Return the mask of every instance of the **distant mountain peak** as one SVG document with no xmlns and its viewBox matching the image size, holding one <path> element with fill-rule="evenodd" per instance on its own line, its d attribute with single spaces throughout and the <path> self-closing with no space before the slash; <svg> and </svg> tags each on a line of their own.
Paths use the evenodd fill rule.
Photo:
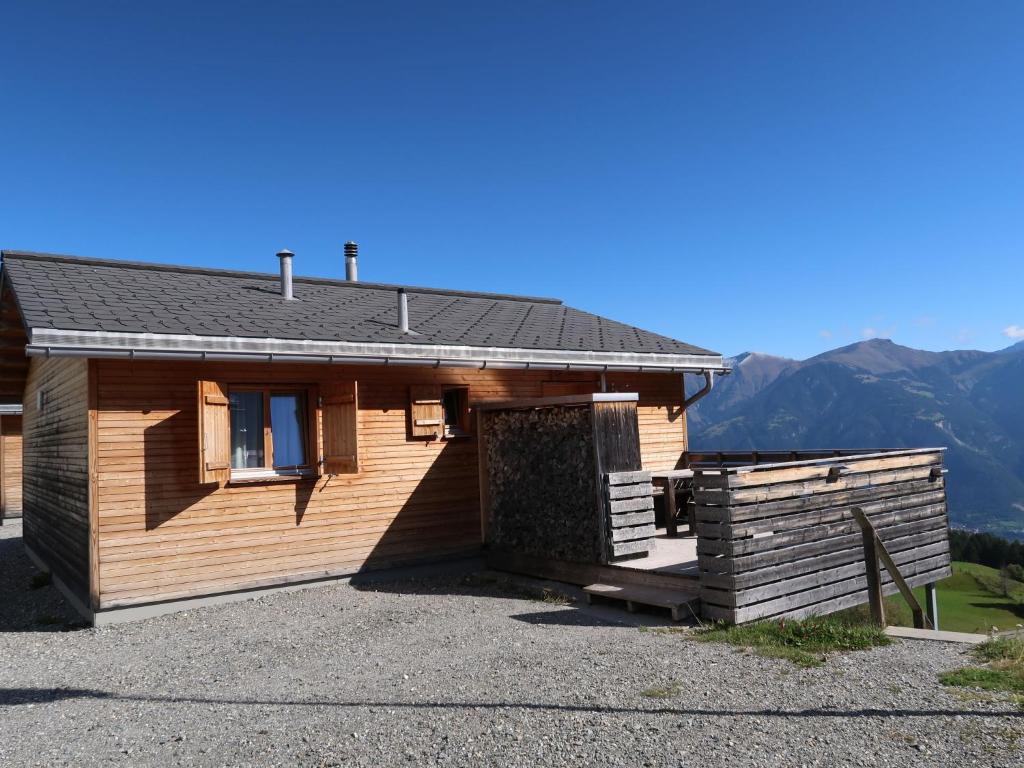
<svg viewBox="0 0 1024 768">
<path fill-rule="evenodd" d="M 793 359 L 756 351 L 746 351 L 729 358 L 729 363 L 734 366 L 740 366 L 745 364 L 762 363 L 785 363 L 785 364 L 797 362 Z"/>
<path fill-rule="evenodd" d="M 874 338 L 855 343 L 820 354 L 804 362 L 804 366 L 819 362 L 833 362 L 867 370 L 873 373 L 888 373 L 904 370 L 912 370 L 934 364 L 940 359 L 941 354 L 907 347 L 897 344 L 890 339 Z"/>
</svg>

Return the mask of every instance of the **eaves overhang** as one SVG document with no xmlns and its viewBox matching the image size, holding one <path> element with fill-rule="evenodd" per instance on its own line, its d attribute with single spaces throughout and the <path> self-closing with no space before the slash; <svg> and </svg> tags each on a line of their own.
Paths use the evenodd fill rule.
<svg viewBox="0 0 1024 768">
<path fill-rule="evenodd" d="M 249 361 L 276 362 L 403 365 L 442 367 L 505 368 L 560 370 L 694 372 L 725 372 L 729 371 L 721 355 L 641 353 L 489 347 L 404 343 L 376 343 L 142 333 L 62 330 L 37 328 L 29 330 L 26 352 L 29 356 L 109 358 L 148 360 Z"/>
</svg>

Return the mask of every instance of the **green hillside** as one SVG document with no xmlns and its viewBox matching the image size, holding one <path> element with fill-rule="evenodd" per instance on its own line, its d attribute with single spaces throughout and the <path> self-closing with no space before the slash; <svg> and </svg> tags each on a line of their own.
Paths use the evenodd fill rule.
<svg viewBox="0 0 1024 768">
<path fill-rule="evenodd" d="M 1008 582 L 1009 597 L 1003 595 L 1002 578 L 999 570 L 973 563 L 953 562 L 953 576 L 938 583 L 939 625 L 942 630 L 981 633 L 986 633 L 994 626 L 1001 630 L 1013 629 L 1019 624 L 1024 624 L 1024 584 L 1012 580 Z M 912 626 L 912 617 L 909 609 L 900 595 L 888 597 L 885 604 L 889 624 Z M 924 589 L 914 590 L 918 598 L 924 605 Z"/>
</svg>

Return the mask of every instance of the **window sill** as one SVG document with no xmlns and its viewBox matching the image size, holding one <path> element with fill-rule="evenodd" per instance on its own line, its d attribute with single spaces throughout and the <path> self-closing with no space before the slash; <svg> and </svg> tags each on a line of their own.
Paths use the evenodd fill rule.
<svg viewBox="0 0 1024 768">
<path fill-rule="evenodd" d="M 232 471 L 229 481 L 229 485 L 259 484 L 285 482 L 296 482 L 305 480 L 316 479 L 317 475 L 312 469 L 294 471 L 256 470 L 238 470 Z"/>
</svg>

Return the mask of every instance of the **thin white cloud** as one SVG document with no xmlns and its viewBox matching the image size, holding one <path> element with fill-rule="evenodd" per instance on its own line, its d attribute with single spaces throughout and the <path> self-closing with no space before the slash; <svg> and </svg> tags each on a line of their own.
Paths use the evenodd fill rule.
<svg viewBox="0 0 1024 768">
<path fill-rule="evenodd" d="M 826 339 L 830 339 L 833 337 L 833 333 L 828 329 L 823 329 L 818 332 L 819 337 Z"/>
<path fill-rule="evenodd" d="M 972 330 L 967 328 L 961 328 L 953 337 L 954 342 L 961 344 L 971 343 L 974 339 L 974 334 Z"/>
<path fill-rule="evenodd" d="M 884 328 L 881 328 L 873 326 L 868 326 L 861 329 L 861 335 L 864 340 L 877 338 L 884 339 L 890 339 L 895 330 L 895 325 Z"/>
<path fill-rule="evenodd" d="M 880 329 L 873 327 L 866 327 L 862 329 L 861 334 L 863 339 L 871 339 L 878 338 L 887 339 L 891 337 L 892 329 Z"/>
<path fill-rule="evenodd" d="M 914 319 L 914 323 L 917 327 L 924 328 L 933 327 L 937 322 L 935 317 L 930 315 L 920 315 Z"/>
<path fill-rule="evenodd" d="M 1024 326 L 1012 324 L 1003 329 L 1003 335 L 1004 335 L 1012 340 L 1019 340 L 1024 339 Z"/>
</svg>

